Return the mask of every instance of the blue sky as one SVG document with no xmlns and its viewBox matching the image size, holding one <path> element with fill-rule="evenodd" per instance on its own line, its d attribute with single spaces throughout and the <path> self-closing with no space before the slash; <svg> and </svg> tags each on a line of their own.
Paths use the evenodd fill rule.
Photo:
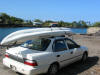
<svg viewBox="0 0 100 75">
<path fill-rule="evenodd" d="M 25 19 L 29 19 L 33 20 L 37 18 L 43 20 L 56 20 L 54 21 L 62 20 L 67 21 L 69 22 L 82 20 L 94 22 L 96 21 L 100 21 L 100 0 L 0 0 L 0 12 L 4 12 L 12 16 L 20 17 L 21 18 Z"/>
</svg>

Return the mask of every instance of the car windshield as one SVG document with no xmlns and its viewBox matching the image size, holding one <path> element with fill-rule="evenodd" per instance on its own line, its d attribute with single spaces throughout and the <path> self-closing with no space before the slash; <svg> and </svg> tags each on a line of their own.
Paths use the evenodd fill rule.
<svg viewBox="0 0 100 75">
<path fill-rule="evenodd" d="M 46 49 L 48 46 L 50 42 L 50 39 L 41 38 L 43 39 L 39 39 L 29 40 L 22 44 L 21 47 L 29 48 L 29 49 L 41 51 L 47 50 Z"/>
</svg>

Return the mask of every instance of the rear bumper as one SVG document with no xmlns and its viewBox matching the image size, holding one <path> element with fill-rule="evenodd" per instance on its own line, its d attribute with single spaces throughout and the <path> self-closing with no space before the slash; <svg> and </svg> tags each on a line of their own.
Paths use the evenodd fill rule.
<svg viewBox="0 0 100 75">
<path fill-rule="evenodd" d="M 40 74 L 40 69 L 35 68 L 24 64 L 16 61 L 8 58 L 4 58 L 3 60 L 3 64 L 8 67 L 15 71 L 16 72 L 17 72 L 27 75 L 33 75 Z"/>
</svg>

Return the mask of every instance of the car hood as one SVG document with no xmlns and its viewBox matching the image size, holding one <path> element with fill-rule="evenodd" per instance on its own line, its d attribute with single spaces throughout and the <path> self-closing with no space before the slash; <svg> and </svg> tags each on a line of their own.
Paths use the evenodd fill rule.
<svg viewBox="0 0 100 75">
<path fill-rule="evenodd" d="M 83 50 L 84 50 L 88 51 L 88 48 L 84 46 L 79 47 Z"/>
</svg>

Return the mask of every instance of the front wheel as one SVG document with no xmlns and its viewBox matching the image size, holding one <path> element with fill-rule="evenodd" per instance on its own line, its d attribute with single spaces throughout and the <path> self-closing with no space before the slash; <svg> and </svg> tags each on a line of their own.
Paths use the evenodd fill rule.
<svg viewBox="0 0 100 75">
<path fill-rule="evenodd" d="M 88 57 L 88 53 L 85 52 L 82 57 L 82 60 L 81 60 L 83 63 L 86 62 L 86 61 Z"/>
<path fill-rule="evenodd" d="M 49 75 L 56 75 L 56 74 L 58 70 L 58 65 L 56 64 L 52 64 L 49 69 L 48 72 Z"/>
</svg>

